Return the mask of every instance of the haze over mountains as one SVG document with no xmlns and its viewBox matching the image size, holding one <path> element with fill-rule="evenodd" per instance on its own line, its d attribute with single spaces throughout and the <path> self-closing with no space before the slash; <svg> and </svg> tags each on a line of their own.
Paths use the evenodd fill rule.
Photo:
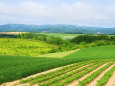
<svg viewBox="0 0 115 86">
<path fill-rule="evenodd" d="M 71 25 L 60 24 L 54 25 L 32 25 L 18 24 L 6 24 L 4 25 L 0 25 L 0 32 L 14 31 L 29 32 L 48 32 L 53 33 L 51 32 L 66 33 L 95 33 L 102 34 L 100 33 L 107 34 L 115 34 L 115 28 L 110 28 L 96 27 L 81 26 Z"/>
</svg>

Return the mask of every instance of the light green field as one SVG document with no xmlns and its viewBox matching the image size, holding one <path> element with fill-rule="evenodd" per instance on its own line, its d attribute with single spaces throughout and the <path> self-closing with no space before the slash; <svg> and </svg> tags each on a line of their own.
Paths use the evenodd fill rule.
<svg viewBox="0 0 115 86">
<path fill-rule="evenodd" d="M 12 55 L 25 56 L 36 56 L 42 54 L 47 53 L 52 49 L 57 47 L 58 46 L 51 45 L 41 41 L 30 40 L 22 39 L 17 39 L 9 38 L 11 39 L 7 38 L 0 38 L 0 55 L 10 55 L 14 56 Z"/>
<path fill-rule="evenodd" d="M 60 37 L 64 39 L 70 39 L 80 35 L 83 35 L 81 34 L 72 34 L 60 33 L 36 33 L 39 34 L 45 34 L 49 36 L 53 36 Z"/>
<path fill-rule="evenodd" d="M 62 58 L 68 55 L 76 52 L 80 50 L 81 49 L 76 49 L 78 50 L 73 50 L 61 52 L 59 52 L 54 53 L 44 54 L 37 57 L 43 57 L 56 58 Z"/>
</svg>

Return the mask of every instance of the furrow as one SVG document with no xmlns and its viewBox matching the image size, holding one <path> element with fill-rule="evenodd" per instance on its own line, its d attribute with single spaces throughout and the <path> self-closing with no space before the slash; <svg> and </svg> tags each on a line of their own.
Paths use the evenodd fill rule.
<svg viewBox="0 0 115 86">
<path fill-rule="evenodd" d="M 78 82 L 80 83 L 76 86 L 87 86 L 85 85 L 89 86 L 93 86 L 91 85 L 95 86 L 96 85 L 96 81 L 101 78 L 98 77 L 101 73 L 106 71 L 107 72 L 106 70 L 112 68 L 113 67 L 113 63 L 113 62 L 106 65 L 102 68 L 98 70 L 91 74 L 83 80 Z M 97 77 L 99 78 L 96 78 Z"/>
<path fill-rule="evenodd" d="M 92 67 L 92 66 L 95 67 L 94 65 L 96 64 L 93 65 L 90 65 L 90 66 L 82 69 L 79 69 L 80 70 L 75 71 L 68 74 L 66 74 L 62 76 L 51 80 L 47 82 L 40 84 L 39 86 L 49 86 L 49 85 L 55 86 L 51 84 L 53 84 L 59 82 L 67 78 L 71 77 L 73 75 L 77 74 L 77 73 L 79 74 L 79 72 L 85 71 L 84 70 L 89 70 L 87 68 L 91 69 L 91 68 L 89 68 L 89 67 Z M 61 85 L 58 85 L 58 86 L 61 86 Z M 96 63 L 97 64 L 97 63 Z M 80 73 L 81 74 L 81 73 Z"/>
<path fill-rule="evenodd" d="M 78 82 L 83 80 L 91 74 L 100 69 L 109 63 L 105 63 L 107 64 L 102 65 L 89 73 L 85 75 L 79 79 L 74 81 L 71 83 L 67 85 L 64 86 L 76 86 L 76 85 L 80 83 Z"/>
</svg>

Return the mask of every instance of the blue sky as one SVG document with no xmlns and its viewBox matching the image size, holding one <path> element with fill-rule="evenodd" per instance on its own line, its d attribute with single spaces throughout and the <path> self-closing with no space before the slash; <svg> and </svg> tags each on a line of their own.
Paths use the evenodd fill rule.
<svg viewBox="0 0 115 86">
<path fill-rule="evenodd" d="M 0 0 L 0 24 L 9 24 L 7 23 L 15 24 L 35 24 L 39 25 L 44 24 L 70 24 L 84 26 L 104 27 L 115 27 L 115 0 Z"/>
</svg>

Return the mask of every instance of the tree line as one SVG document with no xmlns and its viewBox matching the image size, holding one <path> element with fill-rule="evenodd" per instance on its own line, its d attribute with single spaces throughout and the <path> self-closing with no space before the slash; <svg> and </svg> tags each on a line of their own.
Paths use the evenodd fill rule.
<svg viewBox="0 0 115 86">
<path fill-rule="evenodd" d="M 80 48 L 93 47 L 97 46 L 108 45 L 115 44 L 115 36 L 103 34 L 104 35 L 81 35 L 71 39 L 67 40 L 65 40 L 59 37 L 52 36 L 48 36 L 44 34 L 28 33 L 23 33 L 25 34 L 20 34 L 19 33 L 18 38 L 27 39 L 32 39 L 46 42 L 47 43 L 55 45 L 58 45 L 58 48 L 56 49 L 52 49 L 51 52 L 55 52 L 64 51 L 76 49 Z"/>
<path fill-rule="evenodd" d="M 25 33 L 23 34 L 18 34 L 18 38 L 27 39 L 32 39 L 46 42 L 47 43 L 55 45 L 59 45 L 57 46 L 60 48 L 52 50 L 51 52 L 62 51 L 68 50 L 75 49 L 77 48 L 75 43 L 73 43 L 69 40 L 64 40 L 60 37 L 50 36 L 44 35 L 46 34 L 41 34 L 29 33 Z"/>
<path fill-rule="evenodd" d="M 115 41 L 115 36 L 112 36 L 104 34 L 102 35 L 81 35 L 76 37 L 71 40 L 73 42 L 78 44 L 82 42 L 91 43 L 95 41 L 104 40 L 111 41 Z"/>
</svg>

